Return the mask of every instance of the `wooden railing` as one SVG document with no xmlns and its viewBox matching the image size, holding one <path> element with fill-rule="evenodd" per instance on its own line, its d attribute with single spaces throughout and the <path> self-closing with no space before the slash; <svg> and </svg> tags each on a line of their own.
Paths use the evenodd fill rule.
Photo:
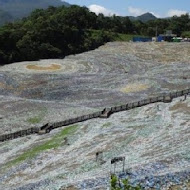
<svg viewBox="0 0 190 190">
<path fill-rule="evenodd" d="M 107 118 L 112 114 L 117 112 L 124 111 L 132 109 L 154 103 L 159 102 L 163 102 L 167 103 L 172 101 L 173 99 L 181 96 L 185 96 L 189 94 L 190 94 L 190 89 L 185 89 L 185 90 L 169 93 L 164 94 L 157 97 L 153 97 L 135 102 L 132 102 L 122 105 L 109 108 L 105 108 L 104 110 L 90 114 L 62 121 L 53 123 L 48 123 L 38 128 L 36 127 L 31 128 L 24 130 L 18 131 L 14 133 L 6 134 L 0 136 L 0 142 L 1 142 L 14 139 L 25 136 L 38 133 L 39 134 L 43 134 L 47 133 L 56 128 L 63 127 L 61 126 L 66 126 L 77 123 L 96 118 L 100 117 L 103 118 Z"/>
</svg>

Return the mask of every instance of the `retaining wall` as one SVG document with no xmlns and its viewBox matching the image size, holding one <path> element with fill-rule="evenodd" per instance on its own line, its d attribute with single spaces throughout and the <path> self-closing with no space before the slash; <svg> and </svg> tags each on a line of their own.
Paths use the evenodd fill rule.
<svg viewBox="0 0 190 190">
<path fill-rule="evenodd" d="M 112 108 L 107 108 L 101 111 L 86 115 L 74 118 L 69 119 L 64 121 L 53 123 L 49 123 L 39 128 L 36 127 L 27 129 L 28 130 L 23 130 L 13 133 L 2 135 L 0 137 L 0 142 L 6 141 L 9 140 L 14 139 L 25 136 L 33 134 L 38 133 L 41 131 L 45 131 L 43 132 L 46 133 L 56 128 L 73 124 L 91 119 L 100 117 L 105 111 L 109 111 L 112 113 L 133 109 L 137 107 L 141 107 L 146 105 L 158 102 L 165 102 L 166 97 L 170 97 L 171 99 L 190 94 L 190 89 L 188 89 L 184 90 L 175 92 L 169 93 L 164 94 L 157 97 L 153 97 L 135 102 L 128 103 L 120 106 L 110 107 Z"/>
<path fill-rule="evenodd" d="M 133 102 L 123 105 L 119 106 L 111 107 L 111 112 L 113 113 L 122 111 L 127 110 L 133 109 L 137 107 L 141 107 L 146 105 L 158 102 L 164 102 L 166 97 L 170 97 L 172 99 L 186 95 L 190 94 L 190 89 L 188 89 L 184 90 L 170 93 L 167 93 L 157 97 L 152 97 L 148 99 L 141 100 L 137 102 Z"/>
<path fill-rule="evenodd" d="M 30 135 L 36 133 L 40 132 L 39 131 L 39 128 L 29 128 L 29 129 L 18 131 L 17 132 L 3 135 L 0 136 L 0 142 L 1 142 L 14 139 L 25 136 Z"/>
<path fill-rule="evenodd" d="M 60 127 L 69 125 L 74 124 L 76 123 L 85 121 L 90 119 L 97 118 L 102 114 L 102 111 L 98 111 L 100 112 L 97 112 L 90 114 L 74 118 L 59 122 L 57 122 L 52 124 L 51 123 L 49 127 L 52 129 L 58 128 Z M 40 128 L 41 130 L 44 128 Z"/>
</svg>

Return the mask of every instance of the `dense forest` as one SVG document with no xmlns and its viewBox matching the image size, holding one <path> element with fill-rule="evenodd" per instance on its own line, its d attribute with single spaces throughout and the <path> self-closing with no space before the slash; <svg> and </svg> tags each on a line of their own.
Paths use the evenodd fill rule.
<svg viewBox="0 0 190 190">
<path fill-rule="evenodd" d="M 155 36 L 156 30 L 157 27 L 158 33 L 163 33 L 167 30 L 171 30 L 178 35 L 189 35 L 190 27 L 190 20 L 189 15 L 183 15 L 180 17 L 174 17 L 166 19 L 157 19 L 144 23 L 140 21 L 132 21 L 127 17 L 111 16 L 113 17 L 106 17 L 102 14 L 97 15 L 91 12 L 85 7 L 81 7 L 75 5 L 68 7 L 63 6 L 61 7 L 50 7 L 46 10 L 40 9 L 35 10 L 30 16 L 14 23 L 8 23 L 0 28 L 0 63 L 1 65 L 14 62 L 29 60 L 35 60 L 47 58 L 61 58 L 67 55 L 74 54 L 93 49 L 103 44 L 108 41 L 116 40 L 119 34 L 128 34 L 150 36 Z"/>
</svg>

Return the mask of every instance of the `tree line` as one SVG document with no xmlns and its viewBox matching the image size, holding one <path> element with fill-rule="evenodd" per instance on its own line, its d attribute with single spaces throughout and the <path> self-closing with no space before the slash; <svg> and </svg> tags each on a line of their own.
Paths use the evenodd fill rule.
<svg viewBox="0 0 190 190">
<path fill-rule="evenodd" d="M 187 34 L 190 29 L 190 19 L 188 14 L 180 17 L 174 17 L 166 19 L 159 19 L 145 23 L 138 21 L 132 21 L 127 17 L 114 16 L 107 17 L 102 14 L 97 15 L 89 11 L 88 8 L 74 5 L 69 7 L 61 6 L 63 7 L 50 7 L 46 10 L 40 9 L 35 10 L 30 16 L 14 23 L 9 23 L 1 27 L 0 28 L 0 63 L 1 65 L 19 61 L 44 59 L 51 58 L 62 58 L 67 55 L 79 53 L 94 49 L 106 42 L 114 40 L 118 33 L 125 34 L 143 35 L 150 36 L 154 36 L 157 27 L 158 33 L 163 33 L 167 30 L 171 30 L 178 35 Z"/>
</svg>

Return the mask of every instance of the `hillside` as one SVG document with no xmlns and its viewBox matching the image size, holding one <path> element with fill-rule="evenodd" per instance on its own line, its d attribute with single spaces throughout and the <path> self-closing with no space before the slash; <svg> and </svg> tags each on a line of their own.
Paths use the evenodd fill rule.
<svg viewBox="0 0 190 190">
<path fill-rule="evenodd" d="M 56 129 L 45 135 L 32 135 L 5 142 L 0 142 L 0 190 L 9 190 L 38 190 L 83 190 L 108 189 L 110 170 L 113 172 L 114 167 L 111 163 L 111 159 L 122 156 L 126 158 L 125 167 L 127 175 L 132 183 L 140 182 L 144 189 L 165 189 L 173 184 L 182 184 L 184 190 L 190 188 L 183 186 L 190 178 L 190 154 L 189 150 L 190 144 L 190 96 L 175 99 L 170 103 L 158 102 L 126 111 L 116 113 L 107 119 L 96 118 L 65 127 Z M 190 88 L 190 43 L 138 43 L 112 42 L 100 47 L 95 50 L 66 57 L 62 59 L 49 59 L 37 61 L 16 63 L 0 67 L 0 135 L 27 129 L 31 127 L 39 127 L 47 123 L 60 122 L 69 119 L 98 112 L 105 108 L 109 108 L 160 96 L 166 93 L 174 92 Z M 102 160 L 96 160 L 96 152 L 103 152 Z M 122 162 L 116 164 L 116 171 L 122 172 Z M 67 185 L 74 185 L 75 187 L 66 188 Z"/>
<path fill-rule="evenodd" d="M 74 5 L 67 7 L 64 6 L 60 7 L 50 7 L 47 9 L 40 9 L 33 11 L 31 15 L 20 21 L 6 26 L 0 27 L 0 65 L 16 62 L 23 61 L 53 58 L 61 58 L 67 55 L 72 54 L 80 53 L 91 50 L 109 41 L 128 39 L 128 36 L 123 36 L 128 34 L 130 39 L 131 39 L 133 35 L 150 36 L 150 37 L 155 35 L 155 28 L 158 27 L 158 33 L 161 34 L 172 27 L 174 33 L 180 36 L 183 31 L 190 31 L 190 24 L 185 24 L 190 22 L 189 15 L 183 15 L 180 17 L 174 17 L 169 20 L 165 19 L 157 19 L 147 23 L 139 22 L 133 22 L 127 17 L 118 17 L 120 16 L 107 17 L 90 12 L 88 8 Z M 144 20 L 150 18 L 149 13 L 141 16 Z M 156 18 L 153 15 L 152 18 Z"/>
<path fill-rule="evenodd" d="M 69 6 L 69 4 L 60 0 L 21 0 L 0 0 L 0 6 L 2 11 L 7 13 L 3 15 L 2 15 L 0 10 L 0 25 L 8 21 L 11 21 L 28 16 L 33 10 L 37 9 L 41 9 L 41 8 L 45 9 L 49 7 L 50 6 L 56 6 L 54 7 L 65 5 L 65 6 Z M 8 16 L 6 16 L 6 14 L 10 15 Z M 8 17 L 8 19 L 6 18 Z"/>
<path fill-rule="evenodd" d="M 130 16 L 129 17 L 131 21 L 134 21 L 138 20 L 143 22 L 147 22 L 151 20 L 155 20 L 158 18 L 154 16 L 154 15 L 150 13 L 146 13 L 142 15 L 136 17 Z"/>
</svg>

